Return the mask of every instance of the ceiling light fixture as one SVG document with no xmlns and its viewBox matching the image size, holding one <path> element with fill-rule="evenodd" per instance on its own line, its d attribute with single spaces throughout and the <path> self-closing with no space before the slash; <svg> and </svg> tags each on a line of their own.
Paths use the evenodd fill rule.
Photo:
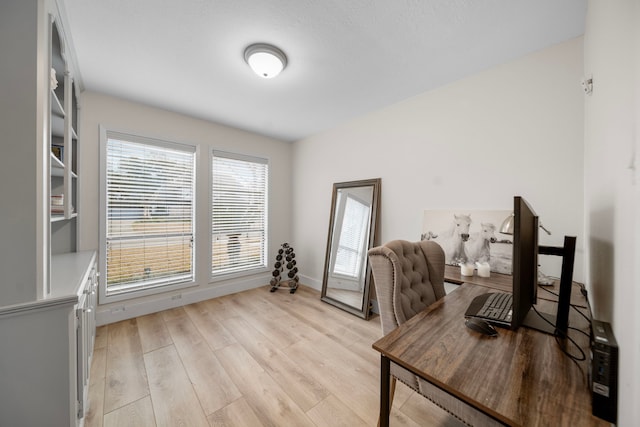
<svg viewBox="0 0 640 427">
<path fill-rule="evenodd" d="M 261 43 L 249 45 L 245 50 L 244 55 L 245 61 L 258 76 L 265 78 L 272 78 L 277 76 L 287 65 L 287 58 L 283 51 L 272 45 Z"/>
</svg>

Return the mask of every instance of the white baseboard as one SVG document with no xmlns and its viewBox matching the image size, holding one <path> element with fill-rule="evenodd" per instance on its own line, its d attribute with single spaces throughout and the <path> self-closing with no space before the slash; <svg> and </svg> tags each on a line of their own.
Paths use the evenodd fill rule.
<svg viewBox="0 0 640 427">
<path fill-rule="evenodd" d="M 98 306 L 96 313 L 96 324 L 100 326 L 149 314 L 198 302 L 261 287 L 268 289 L 270 285 L 264 285 L 270 281 L 270 275 L 249 278 L 245 278 L 205 287 L 187 288 L 180 291 L 180 293 L 160 294 L 142 301 L 124 301 L 117 304 L 111 304 L 103 306 Z M 300 283 L 320 292 L 322 287 L 322 281 L 306 276 L 300 275 Z M 372 300 L 372 311 L 378 314 L 379 312 L 376 300 Z"/>
<path fill-rule="evenodd" d="M 301 284 L 302 282 L 306 286 L 312 288 L 320 292 L 322 287 L 322 281 L 317 280 L 307 276 L 301 275 L 299 275 Z"/>
<path fill-rule="evenodd" d="M 267 289 L 270 278 L 270 275 L 266 275 L 247 279 L 240 279 L 222 284 L 215 284 L 205 287 L 188 288 L 181 290 L 179 294 L 174 293 L 168 294 L 159 294 L 155 297 L 141 301 L 124 301 L 114 306 L 113 304 L 102 307 L 98 306 L 96 313 L 96 324 L 100 326 L 157 312 L 194 303 L 210 299 L 257 288 L 263 286 Z"/>
</svg>

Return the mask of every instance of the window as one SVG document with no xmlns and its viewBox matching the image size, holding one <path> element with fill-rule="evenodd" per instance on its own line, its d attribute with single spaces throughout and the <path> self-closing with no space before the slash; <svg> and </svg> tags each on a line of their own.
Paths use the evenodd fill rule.
<svg viewBox="0 0 640 427">
<path fill-rule="evenodd" d="M 103 201 L 106 206 L 106 228 L 103 251 L 106 257 L 106 286 L 105 297 L 194 281 L 194 183 L 195 147 L 106 131 L 106 165 L 104 175 L 106 182 L 106 193 Z"/>
<path fill-rule="evenodd" d="M 362 253 L 366 250 L 365 246 L 368 240 L 369 218 L 370 209 L 368 205 L 360 201 L 351 195 L 347 195 L 346 200 L 343 196 L 339 202 L 339 206 L 343 206 L 344 212 L 343 220 L 340 229 L 338 246 L 333 271 L 334 273 L 352 278 L 359 278 L 363 263 Z"/>
<path fill-rule="evenodd" d="M 266 159 L 232 154 L 214 150 L 212 160 L 212 276 L 216 276 L 266 267 L 268 163 Z"/>
</svg>

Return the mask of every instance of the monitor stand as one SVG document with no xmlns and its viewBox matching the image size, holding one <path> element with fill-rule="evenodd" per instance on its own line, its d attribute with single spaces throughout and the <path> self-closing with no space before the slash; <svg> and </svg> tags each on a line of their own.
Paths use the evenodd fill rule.
<svg viewBox="0 0 640 427">
<path fill-rule="evenodd" d="M 546 313 L 537 312 L 532 309 L 527 313 L 520 327 L 525 327 L 536 330 L 551 335 L 555 335 L 556 331 L 557 317 L 554 315 Z"/>
<path fill-rule="evenodd" d="M 576 237 L 570 236 L 564 236 L 564 243 L 563 247 L 539 246 L 538 252 L 542 255 L 554 255 L 562 257 L 562 262 L 557 311 L 555 315 L 544 313 L 539 314 L 532 309 L 526 315 L 522 325 L 548 334 L 555 335 L 563 340 L 567 337 L 568 329 L 568 320 L 570 305 L 573 272 L 575 256 Z"/>
</svg>

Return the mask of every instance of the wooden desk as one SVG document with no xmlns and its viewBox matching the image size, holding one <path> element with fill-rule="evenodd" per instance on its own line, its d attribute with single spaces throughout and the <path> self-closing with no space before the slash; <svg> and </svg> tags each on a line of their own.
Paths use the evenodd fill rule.
<svg viewBox="0 0 640 427">
<path fill-rule="evenodd" d="M 512 292 L 512 276 L 493 272 L 489 278 L 484 278 L 477 275 L 471 276 L 462 276 L 460 273 L 460 267 L 457 266 L 445 265 L 445 281 L 458 284 L 467 283 L 489 287 L 504 292 Z M 559 290 L 559 281 L 557 279 L 552 286 L 544 286 L 543 289 L 538 288 L 537 295 L 538 299 L 553 301 L 557 302 Z M 571 304 L 576 305 L 587 308 L 586 299 L 580 292 L 580 286 L 582 285 L 577 282 L 573 282 L 571 294 Z M 546 289 L 556 294 L 555 296 L 551 293 L 544 290 Z"/>
<path fill-rule="evenodd" d="M 498 338 L 491 338 L 472 331 L 465 326 L 463 315 L 473 297 L 494 290 L 487 287 L 464 283 L 460 287 L 373 344 L 373 348 L 381 353 L 381 426 L 388 426 L 390 361 L 394 361 L 422 378 L 470 405 L 507 425 L 522 426 L 606 426 L 610 424 L 591 415 L 591 405 L 587 373 L 588 361 L 574 362 L 562 352 L 555 337 L 522 327 L 515 331 L 500 328 Z M 588 321 L 571 309 L 570 325 L 588 333 Z M 570 330 L 570 336 L 579 343 L 588 358 L 589 340 L 583 334 Z M 548 312 L 555 312 L 554 302 L 541 300 L 537 307 Z M 579 356 L 575 347 L 569 344 L 568 351 Z"/>
</svg>

